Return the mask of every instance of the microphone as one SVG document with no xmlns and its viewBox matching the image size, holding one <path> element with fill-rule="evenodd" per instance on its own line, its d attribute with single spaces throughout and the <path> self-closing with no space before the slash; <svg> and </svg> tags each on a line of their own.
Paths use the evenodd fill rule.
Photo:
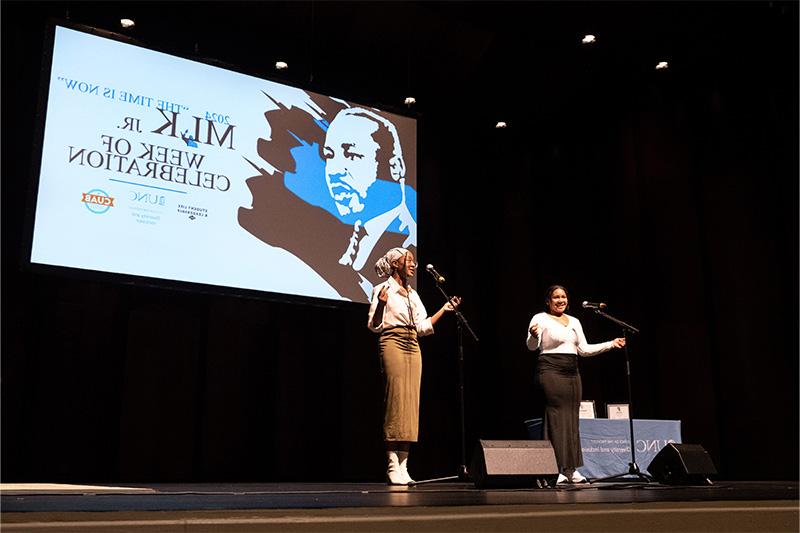
<svg viewBox="0 0 800 533">
<path fill-rule="evenodd" d="M 432 264 L 427 264 L 426 269 L 433 277 L 436 281 L 438 283 L 443 283 L 446 279 L 438 273 L 435 268 Z"/>
<path fill-rule="evenodd" d="M 606 303 L 598 302 L 600 303 L 584 301 L 582 304 L 583 309 L 584 308 L 591 309 L 603 309 L 607 307 Z"/>
</svg>

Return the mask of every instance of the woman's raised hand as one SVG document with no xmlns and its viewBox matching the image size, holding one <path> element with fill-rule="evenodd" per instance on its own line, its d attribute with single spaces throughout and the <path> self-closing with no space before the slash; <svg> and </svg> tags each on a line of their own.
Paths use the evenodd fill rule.
<svg viewBox="0 0 800 533">
<path fill-rule="evenodd" d="M 451 298 L 449 302 L 444 305 L 443 308 L 446 311 L 453 311 L 459 306 L 461 302 L 461 298 L 457 296 L 455 296 Z"/>
<path fill-rule="evenodd" d="M 383 286 L 380 291 L 378 295 L 378 300 L 381 302 L 386 303 L 388 299 L 388 286 Z"/>
</svg>

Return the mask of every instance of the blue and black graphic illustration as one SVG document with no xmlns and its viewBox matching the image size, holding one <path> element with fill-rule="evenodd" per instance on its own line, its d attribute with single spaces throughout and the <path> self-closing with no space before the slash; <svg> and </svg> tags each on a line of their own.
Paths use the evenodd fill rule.
<svg viewBox="0 0 800 533">
<path fill-rule="evenodd" d="M 293 106 L 288 108 L 265 93 L 277 108 L 264 113 L 269 126 L 269 138 L 259 138 L 257 148 L 258 156 L 274 171 L 270 172 L 257 162 L 249 161 L 259 174 L 246 179 L 253 198 L 252 206 L 239 208 L 238 223 L 246 230 L 267 244 L 285 249 L 310 266 L 344 298 L 366 302 L 377 279 L 373 269 L 374 262 L 391 247 L 400 246 L 415 250 L 417 241 L 415 178 L 407 172 L 400 132 L 388 116 L 376 110 L 360 107 L 351 107 L 340 101 L 309 93 L 310 108 L 318 110 L 315 116 L 307 110 Z"/>
</svg>

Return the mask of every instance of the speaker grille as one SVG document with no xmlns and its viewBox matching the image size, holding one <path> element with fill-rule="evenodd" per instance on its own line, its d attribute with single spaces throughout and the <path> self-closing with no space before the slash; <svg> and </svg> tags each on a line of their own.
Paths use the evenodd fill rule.
<svg viewBox="0 0 800 533">
<path fill-rule="evenodd" d="M 515 441 L 504 440 L 500 441 L 480 440 L 476 448 L 472 463 L 472 475 L 478 487 L 520 487 L 524 486 L 531 487 L 536 486 L 538 481 L 550 477 L 556 477 L 558 470 L 554 454 L 550 441 L 531 441 L 527 440 Z"/>
</svg>

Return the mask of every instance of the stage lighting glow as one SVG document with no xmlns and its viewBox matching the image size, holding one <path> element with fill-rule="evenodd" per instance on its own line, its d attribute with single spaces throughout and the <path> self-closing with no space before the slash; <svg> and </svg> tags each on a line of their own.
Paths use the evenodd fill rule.
<svg viewBox="0 0 800 533">
<path fill-rule="evenodd" d="M 593 34 L 588 34 L 583 37 L 582 41 L 582 44 L 591 44 L 596 42 L 596 38 Z"/>
<path fill-rule="evenodd" d="M 123 28 L 127 29 L 132 27 L 135 26 L 135 22 L 131 19 L 127 18 L 122 18 L 121 20 L 120 18 L 120 23 Z"/>
<path fill-rule="evenodd" d="M 284 70 L 288 68 L 288 64 L 286 62 L 282 61 L 277 61 L 275 64 L 275 68 L 279 70 Z"/>
<path fill-rule="evenodd" d="M 656 65 L 655 69 L 658 70 L 668 69 L 669 65 L 667 61 L 661 61 Z"/>
</svg>

